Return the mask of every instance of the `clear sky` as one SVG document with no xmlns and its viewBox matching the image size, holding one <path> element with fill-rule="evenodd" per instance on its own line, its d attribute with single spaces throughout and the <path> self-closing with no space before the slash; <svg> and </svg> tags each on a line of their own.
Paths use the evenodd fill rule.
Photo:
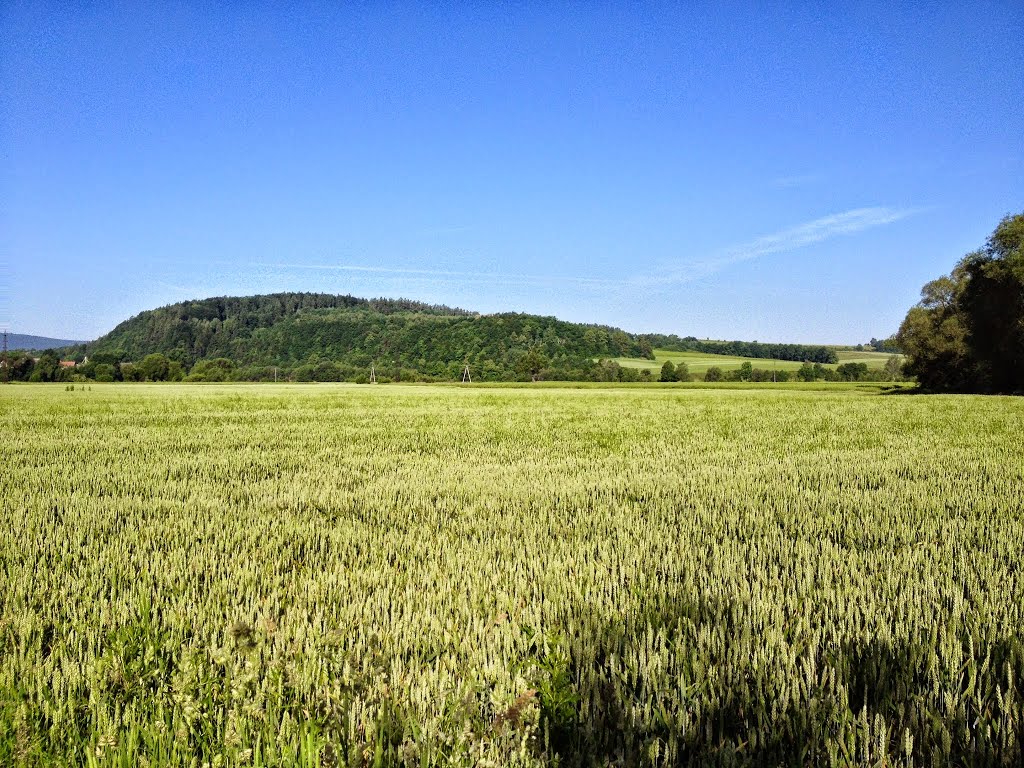
<svg viewBox="0 0 1024 768">
<path fill-rule="evenodd" d="M 644 331 L 745 340 L 853 343 L 893 333 L 924 282 L 946 272 L 962 254 L 981 245 L 1003 214 L 1024 211 L 1024 6 L 1023 2 L 835 3 L 199 3 L 4 2 L 0 11 L 0 320 L 15 332 L 91 339 L 137 311 L 189 298 L 300 290 L 412 298 L 483 311 L 526 311 Z"/>
</svg>

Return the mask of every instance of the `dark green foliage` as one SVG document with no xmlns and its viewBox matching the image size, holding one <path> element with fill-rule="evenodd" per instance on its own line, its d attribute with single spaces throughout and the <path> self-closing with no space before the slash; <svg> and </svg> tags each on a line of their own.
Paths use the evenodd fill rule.
<svg viewBox="0 0 1024 768">
<path fill-rule="evenodd" d="M 739 369 L 723 373 L 719 368 L 709 369 L 705 376 L 705 381 L 758 382 L 769 382 L 776 383 L 790 381 L 793 375 L 789 371 L 773 369 L 763 369 L 754 367 L 748 360 Z M 707 377 L 714 371 L 711 378 Z"/>
<path fill-rule="evenodd" d="M 810 382 L 822 380 L 829 381 L 867 381 L 892 382 L 904 380 L 901 361 L 898 355 L 892 355 L 882 368 L 869 368 L 867 364 L 854 362 L 841 364 L 835 369 L 827 368 L 817 363 L 812 364 L 807 361 L 792 375 L 796 380 Z M 782 378 L 784 372 L 779 371 L 777 381 L 784 381 L 789 379 L 790 374 L 786 374 L 786 378 Z"/>
<path fill-rule="evenodd" d="M 900 328 L 900 338 L 908 357 L 907 372 L 916 377 L 923 387 L 930 390 L 967 391 L 971 389 L 972 379 L 971 363 L 964 317 L 957 303 L 957 295 L 965 279 L 964 271 L 959 265 L 951 275 L 928 283 L 922 288 L 922 300 L 909 311 Z"/>
<path fill-rule="evenodd" d="M 928 283 L 922 288 L 922 300 L 909 311 L 900 329 L 899 340 L 908 357 L 906 372 L 915 376 L 924 388 L 937 391 L 1024 392 L 1024 214 L 1004 217 L 983 249 L 964 256 L 950 274 Z"/>
<path fill-rule="evenodd" d="M 51 350 L 47 350 L 41 354 L 31 367 L 28 377 L 29 382 L 60 382 L 69 380 L 69 376 L 60 364 L 60 358 L 57 353 Z"/>
<path fill-rule="evenodd" d="M 549 359 L 544 353 L 539 345 L 535 345 L 519 355 L 516 361 L 516 370 L 520 378 L 524 378 L 528 377 L 532 380 L 536 380 L 539 376 L 541 372 L 549 363 Z"/>
<path fill-rule="evenodd" d="M 168 358 L 164 355 L 159 353 L 151 353 L 144 358 L 138 365 L 140 373 L 146 380 L 153 381 L 161 381 L 166 380 L 168 372 L 169 362 Z"/>
<path fill-rule="evenodd" d="M 868 366 L 864 363 L 856 363 L 852 362 L 842 364 L 837 367 L 836 372 L 841 380 L 848 381 L 857 381 L 862 379 L 868 372 Z"/>
<path fill-rule="evenodd" d="M 457 380 L 468 363 L 476 380 L 600 379 L 593 357 L 651 357 L 650 345 L 619 329 L 562 322 L 555 318 L 512 313 L 483 316 L 456 309 L 401 300 L 371 300 L 319 294 L 276 294 L 241 298 L 218 298 L 178 304 L 139 314 L 87 347 L 91 361 L 140 360 L 153 354 L 188 367 L 219 357 L 235 362 L 233 371 L 192 367 L 190 380 L 273 380 L 275 366 L 280 377 L 311 381 L 361 380 L 374 364 L 380 375 L 392 380 Z M 155 363 L 131 375 L 156 381 L 149 371 L 161 376 L 162 366 Z"/>
<path fill-rule="evenodd" d="M 674 382 L 678 380 L 675 365 L 669 360 L 667 360 L 662 367 L 659 380 L 663 382 Z"/>
<path fill-rule="evenodd" d="M 890 381 L 900 381 L 904 380 L 903 369 L 903 365 L 900 359 L 897 355 L 892 355 L 886 362 L 882 371 L 883 380 Z"/>
<path fill-rule="evenodd" d="M 881 340 L 874 338 L 870 340 L 869 344 L 875 351 L 884 352 L 888 352 L 894 354 L 899 354 L 903 351 L 896 336 L 892 336 Z"/>
<path fill-rule="evenodd" d="M 144 380 L 142 373 L 137 365 L 129 362 L 121 363 L 119 367 L 122 381 L 129 382 L 138 382 Z"/>
<path fill-rule="evenodd" d="M 789 381 L 791 377 L 791 373 L 785 370 L 769 369 L 752 368 L 750 376 L 750 381 L 763 382 L 784 382 Z"/>
<path fill-rule="evenodd" d="M 990 238 L 984 250 L 967 258 L 964 265 L 967 278 L 957 302 L 966 319 L 967 343 L 973 360 L 975 387 L 984 391 L 1024 391 L 1024 214 L 1003 219 Z"/>
<path fill-rule="evenodd" d="M 0 380 L 13 381 L 28 381 L 33 373 L 35 367 L 35 363 L 31 354 L 20 352 L 12 352 L 8 354 L 7 362 L 8 368 L 5 372 L 5 376 L 0 376 Z"/>
<path fill-rule="evenodd" d="M 208 360 L 202 360 L 195 365 L 187 378 L 190 381 L 200 381 L 221 382 L 231 380 L 235 368 L 235 364 L 232 360 L 225 358 L 216 358 Z"/>
<path fill-rule="evenodd" d="M 175 304 L 142 313 L 120 324 L 111 332 L 88 346 L 88 355 L 106 354 L 137 360 L 150 353 L 160 352 L 189 366 L 200 359 L 220 356 L 231 357 L 239 341 L 250 339 L 255 331 L 271 327 L 284 320 L 306 312 L 321 310 L 365 309 L 384 316 L 407 311 L 422 314 L 466 316 L 465 311 L 401 300 L 369 300 L 348 296 L 301 293 L 283 293 L 261 296 L 239 297 L 221 297 Z"/>
<path fill-rule="evenodd" d="M 829 364 L 838 363 L 837 353 L 828 347 L 796 344 L 772 344 L 755 342 L 698 340 L 693 336 L 682 338 L 675 335 L 647 334 L 637 337 L 654 348 L 680 352 L 694 352 L 751 358 L 817 362 Z"/>
<path fill-rule="evenodd" d="M 115 381 L 116 371 L 115 366 L 101 363 L 94 366 L 94 377 L 96 381 L 103 382 L 111 382 Z"/>
</svg>

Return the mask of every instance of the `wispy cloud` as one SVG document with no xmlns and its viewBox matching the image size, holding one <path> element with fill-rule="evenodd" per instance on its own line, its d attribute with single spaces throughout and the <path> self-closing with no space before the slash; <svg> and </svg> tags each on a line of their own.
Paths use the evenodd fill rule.
<svg viewBox="0 0 1024 768">
<path fill-rule="evenodd" d="M 826 216 L 734 246 L 708 258 L 675 265 L 657 274 L 640 279 L 650 285 L 659 285 L 685 283 L 717 272 L 731 265 L 774 254 L 789 252 L 811 245 L 899 221 L 921 211 L 917 208 L 866 207 Z"/>
<path fill-rule="evenodd" d="M 545 275 L 476 271 L 375 266 L 341 263 L 316 263 L 276 262 L 258 263 L 253 265 L 269 270 L 296 271 L 317 271 L 381 277 L 412 285 L 428 283 L 498 285 L 505 287 L 559 287 L 596 292 L 620 291 L 631 288 L 642 291 L 679 285 L 711 275 L 735 264 L 771 255 L 789 252 L 818 243 L 899 221 L 923 210 L 918 208 L 879 207 L 859 208 L 819 218 L 730 247 L 704 258 L 670 263 L 658 270 L 620 278 L 602 278 L 566 275 Z"/>
</svg>

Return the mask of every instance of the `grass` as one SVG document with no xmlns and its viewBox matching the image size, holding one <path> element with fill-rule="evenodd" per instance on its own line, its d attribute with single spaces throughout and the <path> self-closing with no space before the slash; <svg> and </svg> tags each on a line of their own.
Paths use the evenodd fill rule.
<svg viewBox="0 0 1024 768">
<path fill-rule="evenodd" d="M 0 388 L 0 427 L 5 437 L 0 489 L 0 766 L 417 766 L 730 765 L 1020 765 L 1024 710 L 1019 681 L 1024 677 L 1024 472 L 1019 461 L 1024 399 L 959 396 L 885 397 L 877 387 L 820 384 L 804 386 L 675 387 L 248 385 L 25 385 Z"/>
<path fill-rule="evenodd" d="M 861 362 L 867 364 L 869 368 L 882 368 L 885 364 L 893 355 L 890 353 L 867 351 L 845 350 L 837 350 L 836 353 L 840 364 L 852 362 L 857 363 Z"/>
<path fill-rule="evenodd" d="M 753 366 L 759 368 L 796 371 L 801 367 L 803 362 L 709 354 L 697 352 L 679 352 L 660 349 L 655 349 L 655 360 L 636 358 L 615 358 L 616 362 L 623 366 L 658 372 L 666 361 L 671 361 L 675 365 L 685 361 L 691 373 L 703 374 L 711 367 L 718 367 L 724 371 L 737 370 L 745 362 L 751 362 Z M 877 352 L 860 352 L 852 350 L 841 350 L 837 352 L 839 363 L 862 362 L 873 368 L 882 368 L 891 355 Z M 837 365 L 829 365 L 832 369 Z"/>
</svg>

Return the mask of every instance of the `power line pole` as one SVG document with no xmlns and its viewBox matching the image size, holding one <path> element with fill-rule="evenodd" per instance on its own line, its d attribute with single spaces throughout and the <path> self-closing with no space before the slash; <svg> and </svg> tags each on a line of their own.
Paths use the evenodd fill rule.
<svg viewBox="0 0 1024 768">
<path fill-rule="evenodd" d="M 375 372 L 375 367 L 371 362 L 371 367 L 369 383 L 373 384 L 377 383 Z"/>
<path fill-rule="evenodd" d="M 462 379 L 462 383 L 472 383 L 472 379 L 468 362 L 464 369 Z"/>
</svg>

